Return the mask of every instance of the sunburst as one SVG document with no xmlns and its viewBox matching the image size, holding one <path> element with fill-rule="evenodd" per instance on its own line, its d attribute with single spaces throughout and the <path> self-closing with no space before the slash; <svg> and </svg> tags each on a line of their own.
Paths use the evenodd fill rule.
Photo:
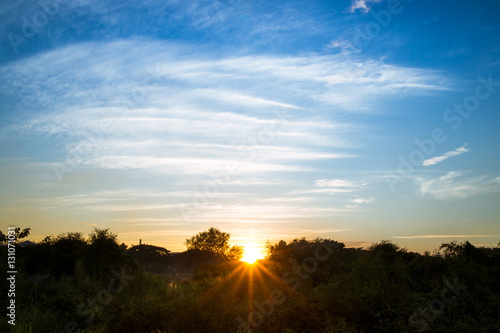
<svg viewBox="0 0 500 333">
<path fill-rule="evenodd" d="M 258 249 L 254 247 L 249 246 L 245 246 L 243 258 L 240 260 L 251 264 L 255 263 L 258 260 L 263 258 L 265 256 L 264 255 L 261 250 Z"/>
</svg>

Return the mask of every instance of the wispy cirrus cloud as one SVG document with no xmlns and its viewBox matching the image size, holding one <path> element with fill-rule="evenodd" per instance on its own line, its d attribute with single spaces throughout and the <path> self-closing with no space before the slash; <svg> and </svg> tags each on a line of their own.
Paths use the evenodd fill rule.
<svg viewBox="0 0 500 333">
<path fill-rule="evenodd" d="M 471 171 L 450 171 L 443 176 L 429 180 L 421 179 L 415 180 L 420 187 L 420 192 L 422 196 L 428 194 L 438 200 L 457 199 L 463 199 L 471 196 L 491 193 L 500 192 L 500 177 L 482 176 L 470 176 Z"/>
<path fill-rule="evenodd" d="M 323 199 L 325 199 L 325 195 L 335 195 L 336 202 L 340 210 L 347 212 L 353 212 L 358 211 L 363 208 L 362 206 L 370 203 L 376 200 L 372 197 L 363 197 L 359 195 L 359 192 L 364 190 L 368 184 L 368 183 L 360 181 L 354 181 L 343 179 L 320 179 L 315 181 L 316 188 L 307 188 L 294 190 L 288 193 L 292 198 L 297 195 L 301 195 L 300 198 L 314 198 L 315 201 L 319 202 Z"/>
<path fill-rule="evenodd" d="M 352 42 L 347 40 L 343 38 L 338 38 L 333 40 L 332 40 L 325 46 L 328 48 L 339 49 L 343 52 L 349 52 L 351 51 L 357 53 L 361 50 L 357 49 Z"/>
<path fill-rule="evenodd" d="M 317 187 L 339 188 L 362 188 L 362 187 L 367 185 L 366 183 L 360 182 L 354 182 L 346 180 L 340 179 L 319 179 L 321 180 L 316 180 L 315 183 Z"/>
<path fill-rule="evenodd" d="M 315 189 L 295 190 L 290 192 L 290 194 L 335 194 L 350 193 L 355 191 L 355 189 L 346 189 L 330 188 L 326 188 L 324 189 Z"/>
<path fill-rule="evenodd" d="M 320 179 L 315 181 L 316 188 L 310 189 L 304 189 L 291 191 L 290 194 L 294 195 L 297 194 L 336 194 L 351 193 L 359 190 L 368 184 L 361 182 L 353 182 L 348 180 L 340 179 Z"/>
<path fill-rule="evenodd" d="M 337 114 L 365 111 L 383 95 L 400 95 L 403 88 L 406 94 L 445 89 L 445 79 L 436 71 L 399 67 L 360 58 L 347 59 L 338 55 L 316 56 L 255 56 L 251 55 L 216 57 L 206 50 L 198 50 L 188 45 L 155 41 L 124 40 L 108 43 L 81 43 L 53 50 L 0 67 L 0 78 L 5 94 L 20 98 L 23 115 L 4 128 L 7 132 L 32 137 L 49 137 L 64 136 L 64 147 L 67 153 L 89 136 L 95 141 L 81 159 L 80 167 L 116 170 L 141 170 L 166 174 L 206 174 L 213 168 L 220 169 L 228 161 L 238 159 L 248 172 L 314 171 L 311 162 L 357 156 L 340 150 L 357 146 L 349 134 L 360 127 L 336 116 L 325 117 L 324 111 L 336 106 Z M 53 156 L 45 156 L 47 163 L 64 163 L 64 151 L 55 151 Z M 191 52 L 190 58 L 183 55 Z"/>
<path fill-rule="evenodd" d="M 440 156 L 436 156 L 429 159 L 424 160 L 422 163 L 423 166 L 429 166 L 434 165 L 450 158 L 456 156 L 463 154 L 470 151 L 470 148 L 467 147 L 467 143 L 462 146 L 452 151 L 450 151 Z"/>
<path fill-rule="evenodd" d="M 51 166 L 57 163 L 75 170 L 71 181 L 82 175 L 112 174 L 132 185 L 127 189 L 114 192 L 51 197 L 43 194 L 36 203 L 39 207 L 65 214 L 109 214 L 107 222 L 134 217 L 136 226 L 173 226 L 183 222 L 182 210 L 188 207 L 196 210 L 196 223 L 239 223 L 243 224 L 288 223 L 307 218 L 324 219 L 356 213 L 373 199 L 358 194 L 367 183 L 342 179 L 317 179 L 327 163 L 360 157 L 357 150 L 363 143 L 355 136 L 365 127 L 349 118 L 354 113 L 376 112 L 376 105 L 387 97 L 415 96 L 449 88 L 445 77 L 437 71 L 396 66 L 355 56 L 348 59 L 338 55 L 298 55 L 294 56 L 234 54 L 214 55 L 208 50 L 183 44 L 129 39 L 112 42 L 74 44 L 0 66 L 0 81 L 4 94 L 19 101 L 12 113 L 13 121 L 2 128 L 9 137 L 22 137 L 32 141 L 42 139 L 51 143 L 51 152 L 25 162 L 36 168 L 36 172 L 49 171 L 57 182 Z M 229 163 L 237 164 L 237 174 L 226 173 Z M 303 174 L 318 180 L 313 184 L 300 181 Z M 203 192 L 207 185 L 217 189 L 213 196 Z M 156 191 L 161 186 L 168 187 L 168 191 Z"/>
</svg>

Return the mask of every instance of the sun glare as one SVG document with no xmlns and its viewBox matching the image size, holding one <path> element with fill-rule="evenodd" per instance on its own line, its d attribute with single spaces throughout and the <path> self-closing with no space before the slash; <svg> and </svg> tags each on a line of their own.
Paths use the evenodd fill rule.
<svg viewBox="0 0 500 333">
<path fill-rule="evenodd" d="M 244 255 L 242 259 L 240 260 L 251 264 L 252 264 L 256 262 L 258 260 L 263 258 L 264 256 L 262 252 L 255 248 L 245 246 Z"/>
</svg>

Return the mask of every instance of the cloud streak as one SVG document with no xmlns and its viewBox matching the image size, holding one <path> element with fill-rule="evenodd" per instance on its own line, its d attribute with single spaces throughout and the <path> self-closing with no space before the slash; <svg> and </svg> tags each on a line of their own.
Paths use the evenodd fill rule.
<svg viewBox="0 0 500 333">
<path fill-rule="evenodd" d="M 338 117 L 341 113 L 364 112 L 383 95 L 399 95 L 402 88 L 408 94 L 445 89 L 444 78 L 434 71 L 400 67 L 354 57 L 347 59 L 339 55 L 316 56 L 253 56 L 249 55 L 217 57 L 187 45 L 155 41 L 123 40 L 114 42 L 74 44 L 15 62 L 0 67 L 0 80 L 6 94 L 23 101 L 18 107 L 27 111 L 5 129 L 7 133 L 29 137 L 63 137 L 65 151 L 56 151 L 40 162 L 65 164 L 64 156 L 82 149 L 79 167 L 109 170 L 141 171 L 167 175 L 205 175 L 214 169 L 223 170 L 228 160 L 238 160 L 246 173 L 309 172 L 317 170 L 312 164 L 316 161 L 351 158 L 357 155 L 341 151 L 357 145 L 349 134 L 361 128 Z M 325 118 L 325 110 L 337 109 L 333 115 Z M 183 55 L 190 52 L 195 54 L 187 58 Z"/>
<path fill-rule="evenodd" d="M 354 182 L 346 180 L 340 179 L 319 179 L 321 180 L 316 180 L 315 183 L 317 187 L 339 188 L 362 188 L 362 187 L 367 185 L 366 183 Z"/>
<path fill-rule="evenodd" d="M 390 65 L 358 56 L 302 54 L 293 55 L 212 54 L 210 50 L 190 45 L 159 41 L 130 39 L 112 42 L 92 42 L 69 45 L 3 65 L 0 69 L 0 80 L 5 96 L 19 101 L 10 112 L 14 121 L 3 125 L 4 138 L 22 137 L 27 140 L 43 140 L 52 149 L 44 155 L 32 150 L 33 158 L 15 163 L 31 166 L 38 174 L 50 170 L 53 181 L 58 182 L 52 170 L 54 163 L 72 169 L 60 188 L 40 188 L 39 198 L 31 202 L 41 209 L 66 216 L 100 215 L 99 225 L 119 223 L 135 227 L 167 228 L 182 224 L 204 226 L 216 222 L 225 225 L 297 224 L 306 219 L 324 222 L 335 217 L 356 214 L 374 200 L 371 194 L 359 193 L 367 188 L 367 182 L 332 177 L 325 171 L 338 161 L 361 158 L 358 148 L 366 144 L 359 139 L 367 132 L 365 126 L 354 120 L 359 114 L 376 113 L 387 97 L 397 99 L 445 90 L 450 85 L 439 71 Z M 67 195 L 90 177 L 106 181 L 110 178 L 123 183 L 120 190 Z M 194 210 L 193 219 L 186 222 L 182 213 L 186 208 Z M 228 172 L 228 165 L 237 165 L 236 172 Z M 51 196 L 42 191 L 65 192 Z M 329 224 L 329 231 L 338 226 Z"/>
<path fill-rule="evenodd" d="M 463 154 L 470 151 L 470 148 L 467 147 L 467 143 L 462 146 L 452 151 L 450 151 L 440 156 L 433 157 L 429 159 L 424 160 L 422 163 L 423 166 L 429 166 L 434 165 L 450 158 L 456 156 Z"/>
<path fill-rule="evenodd" d="M 420 187 L 420 192 L 422 196 L 429 194 L 436 199 L 440 200 L 459 199 L 464 199 L 472 196 L 490 193 L 495 193 L 500 192 L 500 181 L 499 177 L 494 178 L 489 176 L 477 176 L 473 177 L 469 176 L 470 171 L 450 171 L 443 176 L 429 180 L 419 179 L 418 178 L 417 183 Z"/>
<path fill-rule="evenodd" d="M 391 238 L 404 239 L 431 239 L 438 238 L 436 239 L 447 238 L 480 238 L 484 237 L 487 238 L 498 237 L 495 235 L 416 235 L 414 236 L 394 236 Z"/>
</svg>

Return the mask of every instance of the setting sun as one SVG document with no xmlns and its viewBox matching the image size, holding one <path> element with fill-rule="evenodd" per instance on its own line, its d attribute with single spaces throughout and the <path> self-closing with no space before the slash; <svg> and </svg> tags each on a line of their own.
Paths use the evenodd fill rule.
<svg viewBox="0 0 500 333">
<path fill-rule="evenodd" d="M 251 247 L 245 247 L 244 254 L 243 258 L 240 260 L 251 264 L 252 264 L 258 260 L 263 258 L 264 256 L 264 254 L 258 249 Z"/>
</svg>

